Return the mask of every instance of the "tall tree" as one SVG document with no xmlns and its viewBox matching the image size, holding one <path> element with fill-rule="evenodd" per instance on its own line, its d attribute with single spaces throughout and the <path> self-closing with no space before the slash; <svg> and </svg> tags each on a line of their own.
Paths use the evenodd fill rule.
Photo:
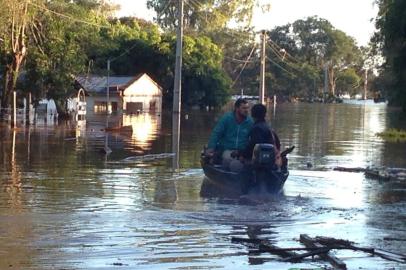
<svg viewBox="0 0 406 270">
<path fill-rule="evenodd" d="M 31 51 L 25 66 L 26 74 L 22 89 L 29 91 L 33 91 L 34 96 L 38 97 L 42 97 L 46 96 L 55 99 L 59 104 L 61 109 L 66 97 L 72 94 L 73 89 L 72 84 L 72 77 L 85 71 L 89 59 L 88 57 L 101 41 L 99 33 L 100 28 L 109 26 L 102 16 L 98 15 L 99 7 L 96 0 L 79 1 L 68 3 L 62 0 L 55 0 L 43 4 L 37 13 L 33 22 L 30 26 L 29 37 L 29 44 Z"/>
<path fill-rule="evenodd" d="M 315 93 L 315 84 L 322 81 L 321 77 L 324 65 L 328 64 L 329 86 L 332 95 L 336 94 L 336 84 L 340 74 L 349 68 L 360 65 L 361 53 L 354 40 L 343 32 L 333 27 L 330 22 L 324 19 L 316 17 L 311 17 L 283 26 L 277 27 L 270 32 L 270 47 L 267 54 L 275 64 L 271 62 L 269 70 L 272 72 L 271 78 L 282 80 L 274 85 L 287 89 L 297 89 L 295 91 L 305 90 L 300 95 L 307 93 Z M 272 45 L 276 43 L 278 46 Z M 277 63 L 280 67 L 276 66 Z"/>
<path fill-rule="evenodd" d="M 381 74 L 389 97 L 392 104 L 402 106 L 403 110 L 406 111 L 406 19 L 406 1 L 400 0 L 378 0 L 375 2 L 379 5 L 379 10 L 376 22 L 377 32 L 372 40 L 376 49 L 381 50 L 382 54 L 385 58 L 385 62 L 382 67 Z"/>
<path fill-rule="evenodd" d="M 227 26 L 229 22 L 234 21 L 242 26 L 249 26 L 251 23 L 255 0 L 236 0 L 232 1 L 226 0 L 187 0 L 184 11 L 185 27 L 186 30 L 197 30 L 207 32 Z M 147 3 L 148 8 L 155 10 L 157 14 L 156 21 L 163 29 L 175 29 L 177 24 L 177 4 L 178 0 L 148 0 Z"/>
<path fill-rule="evenodd" d="M 34 11 L 28 1 L 8 0 L 2 0 L 0 3 L 0 8 L 2 9 L 1 16 L 2 30 L 0 34 L 1 46 L 1 51 L 0 51 L 2 58 L 1 63 L 2 65 L 3 83 L 1 99 L 1 103 L 2 107 L 9 107 L 11 99 L 10 101 L 11 94 L 15 89 L 20 70 L 27 53 L 27 30 L 28 26 L 31 22 Z"/>
</svg>

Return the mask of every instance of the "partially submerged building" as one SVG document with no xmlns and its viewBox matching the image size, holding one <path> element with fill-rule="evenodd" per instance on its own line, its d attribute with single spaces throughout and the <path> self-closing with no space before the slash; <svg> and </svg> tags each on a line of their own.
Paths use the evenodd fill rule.
<svg viewBox="0 0 406 270">
<path fill-rule="evenodd" d="M 86 100 L 87 112 L 99 113 L 100 112 L 105 112 L 109 109 L 110 112 L 123 112 L 128 114 L 132 114 L 142 112 L 160 112 L 162 109 L 162 88 L 149 76 L 145 72 L 136 76 L 110 76 L 108 84 L 109 86 L 109 91 L 107 96 L 107 76 L 96 76 L 92 75 L 88 76 L 78 76 L 76 79 L 76 83 L 86 91 Z M 107 104 L 109 99 L 109 106 Z"/>
</svg>

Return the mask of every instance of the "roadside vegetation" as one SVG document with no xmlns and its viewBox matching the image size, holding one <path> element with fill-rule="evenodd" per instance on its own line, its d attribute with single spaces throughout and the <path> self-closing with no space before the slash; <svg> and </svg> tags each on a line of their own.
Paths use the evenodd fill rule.
<svg viewBox="0 0 406 270">
<path fill-rule="evenodd" d="M 118 7 L 101 0 L 34 0 L 28 1 L 8 0 L 0 2 L 0 100 L 3 108 L 10 107 L 12 94 L 15 89 L 20 99 L 30 91 L 37 100 L 45 97 L 54 98 L 60 105 L 74 93 L 73 79 L 76 75 L 91 74 L 106 75 L 107 59 L 114 59 L 111 65 L 112 75 L 124 75 L 131 76 L 145 71 L 164 88 L 164 101 L 170 102 L 172 97 L 175 55 L 177 15 L 176 1 L 158 0 L 148 0 L 148 7 L 156 11 L 157 15 L 153 23 L 134 17 L 117 18 L 113 17 Z M 266 56 L 266 96 L 277 95 L 283 99 L 317 100 L 323 94 L 324 74 L 328 74 L 329 97 L 344 94 L 353 95 L 363 93 L 365 70 L 368 65 L 369 96 L 373 98 L 375 93 L 389 97 L 391 104 L 403 106 L 406 110 L 405 77 L 406 64 L 405 47 L 404 18 L 406 7 L 405 1 L 378 0 L 380 11 L 376 22 L 378 30 L 369 47 L 359 47 L 353 38 L 335 27 L 328 21 L 317 16 L 301 19 L 289 24 L 267 29 Z M 226 0 L 185 1 L 185 18 L 183 64 L 182 99 L 185 106 L 222 106 L 232 94 L 256 95 L 258 91 L 260 63 L 256 34 L 253 30 L 251 24 L 255 0 L 234 0 L 232 5 Z M 384 64 L 380 65 L 376 60 L 377 56 L 384 56 Z"/>
<path fill-rule="evenodd" d="M 389 129 L 383 132 L 377 133 L 377 135 L 386 141 L 393 142 L 406 142 L 406 130 L 393 129 Z"/>
</svg>

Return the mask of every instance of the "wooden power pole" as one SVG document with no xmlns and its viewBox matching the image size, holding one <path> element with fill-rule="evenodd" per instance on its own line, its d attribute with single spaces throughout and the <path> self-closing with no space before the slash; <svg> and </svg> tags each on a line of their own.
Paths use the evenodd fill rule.
<svg viewBox="0 0 406 270">
<path fill-rule="evenodd" d="M 365 74 L 364 89 L 364 100 L 368 99 L 367 98 L 367 94 L 368 82 L 368 68 L 365 68 Z"/>
<path fill-rule="evenodd" d="M 175 75 L 174 83 L 173 102 L 173 108 L 172 131 L 172 152 L 175 153 L 174 162 L 173 166 L 175 170 L 179 168 L 179 148 L 180 128 L 181 106 L 181 89 L 182 67 L 182 63 L 183 23 L 183 13 L 184 5 L 183 0 L 178 0 L 178 18 L 177 41 L 176 52 Z"/>
<path fill-rule="evenodd" d="M 266 54 L 266 37 L 267 39 L 266 31 L 264 30 L 262 30 L 261 39 L 261 59 L 260 64 L 261 62 L 260 75 L 260 83 L 259 94 L 259 98 L 258 102 L 262 104 L 266 103 L 265 102 L 265 74 Z"/>
</svg>

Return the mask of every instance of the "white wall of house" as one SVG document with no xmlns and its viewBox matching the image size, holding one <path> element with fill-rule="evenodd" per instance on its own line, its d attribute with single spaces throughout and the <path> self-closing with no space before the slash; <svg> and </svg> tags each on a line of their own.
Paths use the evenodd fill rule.
<svg viewBox="0 0 406 270">
<path fill-rule="evenodd" d="M 133 113 L 134 108 L 139 108 L 141 107 L 140 111 L 153 111 L 162 112 L 162 92 L 159 86 L 146 74 L 143 74 L 138 80 L 134 82 L 125 89 L 123 93 L 123 110 L 130 113 Z"/>
<path fill-rule="evenodd" d="M 105 112 L 106 108 L 105 108 L 107 101 L 107 97 L 103 96 L 95 95 L 94 96 L 90 96 L 86 97 L 86 111 L 89 112 L 94 113 Z M 115 96 L 110 96 L 109 99 L 110 103 L 116 103 L 117 105 L 117 111 L 120 111 L 122 107 L 122 101 L 121 97 L 114 95 Z M 112 110 L 113 112 L 116 110 Z"/>
</svg>

